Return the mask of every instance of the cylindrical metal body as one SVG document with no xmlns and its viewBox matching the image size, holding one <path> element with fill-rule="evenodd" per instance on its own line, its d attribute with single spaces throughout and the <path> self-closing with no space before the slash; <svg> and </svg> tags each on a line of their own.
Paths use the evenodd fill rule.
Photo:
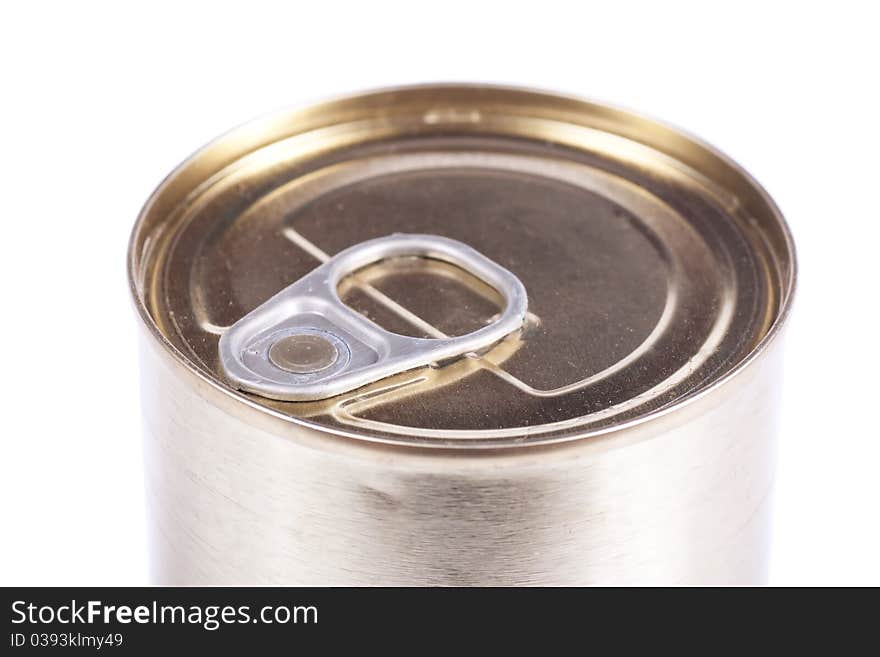
<svg viewBox="0 0 880 657">
<path fill-rule="evenodd" d="M 130 266 L 133 292 L 143 325 L 141 350 L 146 478 L 154 582 L 166 584 L 533 585 L 762 583 L 766 575 L 781 370 L 781 332 L 793 292 L 794 262 L 790 236 L 772 202 L 741 170 L 708 147 L 644 119 L 580 101 L 516 90 L 472 87 L 429 87 L 378 93 L 266 119 L 223 137 L 173 173 L 145 208 L 132 239 Z M 590 162 L 590 193 L 604 194 L 648 224 L 667 281 L 659 296 L 635 308 L 638 290 L 622 293 L 629 279 L 609 276 L 603 287 L 619 285 L 599 319 L 618 322 L 607 334 L 645 333 L 604 361 L 582 366 L 588 378 L 568 387 L 553 379 L 554 355 L 589 326 L 553 331 L 557 313 L 539 278 L 561 255 L 530 267 L 526 255 L 545 247 L 529 227 L 533 248 L 504 260 L 504 237 L 474 233 L 474 241 L 523 278 L 538 328 L 463 364 L 428 369 L 399 390 L 385 383 L 330 407 L 266 400 L 231 389 L 215 368 L 213 341 L 226 308 L 260 288 L 226 319 L 227 325 L 290 281 L 291 272 L 269 281 L 256 267 L 261 258 L 287 262 L 264 241 L 293 227 L 297 245 L 302 224 L 263 230 L 278 205 L 285 223 L 298 211 L 280 192 L 279 176 L 249 187 L 233 178 L 246 166 L 268 168 L 281 139 L 298 139 L 296 160 L 285 160 L 283 184 L 311 177 L 298 168 L 301 158 L 327 156 L 320 130 L 343 123 L 350 128 L 339 143 L 354 143 L 354 127 L 376 119 L 378 140 L 394 139 L 394 118 L 404 108 L 421 118 L 420 128 L 404 128 L 420 139 L 442 139 L 443 160 L 403 161 L 398 148 L 365 158 L 365 169 L 345 182 L 352 186 L 374 174 L 382 158 L 398 158 L 382 175 L 415 165 L 434 171 L 425 188 L 435 195 L 448 169 L 471 176 L 476 166 L 501 171 L 534 163 L 514 160 L 513 147 L 465 143 L 475 132 L 547 138 L 535 125 L 551 123 L 560 144 L 569 139 L 565 121 L 588 130 L 594 152 L 614 151 L 614 166 Z M 628 166 L 643 172 L 647 159 L 664 185 L 680 174 L 703 185 L 695 195 L 712 194 L 740 237 L 728 239 L 714 223 L 701 239 L 707 255 L 693 256 L 698 228 L 679 229 L 696 202 L 653 189 L 668 205 L 652 207 L 633 186 L 603 178 Z M 633 258 L 634 277 L 656 278 L 635 239 L 595 220 L 585 243 L 596 249 L 594 277 L 622 265 L 600 261 L 621 242 Z M 506 186 L 503 201 L 475 193 L 483 217 L 510 200 L 503 216 L 514 232 L 531 221 Z M 518 383 L 507 398 L 509 376 L 531 354 L 541 354 L 548 371 L 541 386 Z M 234 272 L 243 234 L 264 231 L 250 267 Z M 234 271 L 228 299 L 202 280 L 215 280 L 214 253 L 221 269 Z M 173 305 L 178 294 L 185 294 L 204 335 L 188 327 L 191 318 Z M 176 262 L 194 233 L 211 236 Z M 211 186 L 228 179 L 239 206 Z M 221 243 L 243 215 L 234 249 Z M 534 203 L 559 207 L 551 192 L 541 192 Z M 703 279 L 727 269 L 713 289 L 703 289 Z M 572 348 L 563 360 L 581 366 L 582 351 Z M 417 157 L 431 159 L 434 147 L 419 144 Z M 457 177 L 455 198 L 472 197 Z M 568 176 L 558 163 L 544 175 Z M 198 226 L 213 206 L 210 230 Z M 743 270 L 747 250 L 759 265 Z M 601 307 L 603 290 L 596 287 L 590 297 Z M 666 226 L 663 207 L 677 209 Z M 590 357 L 606 342 L 590 342 Z M 346 162 L 323 165 L 337 173 Z M 334 197 L 332 208 L 352 202 Z M 574 291 L 590 284 L 573 280 Z"/>
</svg>

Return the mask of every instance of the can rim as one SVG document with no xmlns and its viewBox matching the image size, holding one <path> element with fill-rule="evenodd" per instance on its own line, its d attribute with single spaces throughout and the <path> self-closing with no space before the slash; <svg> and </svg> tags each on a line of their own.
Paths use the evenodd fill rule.
<svg viewBox="0 0 880 657">
<path fill-rule="evenodd" d="M 792 232 L 780 209 L 764 187 L 743 167 L 722 151 L 694 134 L 666 121 L 611 103 L 534 87 L 498 84 L 442 82 L 383 87 L 326 97 L 322 101 L 297 104 L 270 111 L 246 121 L 219 135 L 190 154 L 165 176 L 140 209 L 129 237 L 126 260 L 129 291 L 139 319 L 164 353 L 223 396 L 259 414 L 330 437 L 351 439 L 363 444 L 388 447 L 458 451 L 518 449 L 566 444 L 624 432 L 635 427 L 647 424 L 688 407 L 728 384 L 746 370 L 775 342 L 787 323 L 796 294 L 798 273 L 798 258 Z M 341 101 L 354 101 L 382 94 L 444 89 L 449 90 L 476 90 L 538 96 L 551 100 L 572 102 L 612 112 L 616 115 L 671 132 L 679 139 L 715 158 L 743 179 L 767 206 L 780 232 L 787 261 L 786 275 L 780 276 L 781 292 L 775 317 L 757 344 L 738 362 L 701 388 L 687 394 L 660 408 L 612 425 L 579 431 L 569 435 L 551 436 L 534 442 L 513 444 L 510 438 L 490 441 L 413 442 L 366 434 L 322 424 L 280 412 L 257 402 L 200 369 L 162 333 L 139 293 L 136 280 L 137 240 L 150 209 L 182 172 L 199 157 L 242 131 L 285 117 L 315 111 Z"/>
</svg>

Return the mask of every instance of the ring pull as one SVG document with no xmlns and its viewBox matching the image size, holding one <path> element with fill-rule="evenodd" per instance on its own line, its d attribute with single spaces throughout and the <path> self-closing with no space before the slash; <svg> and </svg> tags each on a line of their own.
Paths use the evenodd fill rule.
<svg viewBox="0 0 880 657">
<path fill-rule="evenodd" d="M 236 322 L 219 339 L 220 364 L 231 384 L 244 391 L 282 401 L 314 401 L 339 395 L 395 374 L 485 349 L 521 327 L 527 315 L 527 296 L 524 286 L 514 274 L 463 243 L 435 235 L 396 234 L 355 245 L 341 252 L 280 292 Z M 338 283 L 347 275 L 381 260 L 409 256 L 419 256 L 443 261 L 459 267 L 480 279 L 498 291 L 505 301 L 505 308 L 492 323 L 466 335 L 448 338 L 432 339 L 403 336 L 385 330 L 344 304 L 337 294 Z"/>
</svg>

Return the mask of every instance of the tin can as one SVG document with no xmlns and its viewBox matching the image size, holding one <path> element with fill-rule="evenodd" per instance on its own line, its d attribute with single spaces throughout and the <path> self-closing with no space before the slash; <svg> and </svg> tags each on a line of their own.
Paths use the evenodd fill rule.
<svg viewBox="0 0 880 657">
<path fill-rule="evenodd" d="M 761 583 L 766 575 L 780 377 L 781 338 L 795 285 L 795 257 L 791 236 L 778 209 L 753 179 L 713 148 L 658 123 L 602 105 L 540 92 L 484 86 L 426 86 L 373 92 L 271 116 L 232 131 L 193 155 L 165 180 L 145 206 L 132 233 L 128 263 L 131 289 L 141 324 L 146 479 L 154 582 L 166 584 L 526 585 Z"/>
</svg>

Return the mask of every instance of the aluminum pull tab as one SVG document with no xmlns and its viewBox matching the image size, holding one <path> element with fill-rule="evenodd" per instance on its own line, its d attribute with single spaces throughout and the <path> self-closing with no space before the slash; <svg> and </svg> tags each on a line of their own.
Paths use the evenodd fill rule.
<svg viewBox="0 0 880 657">
<path fill-rule="evenodd" d="M 283 401 L 313 401 L 335 396 L 398 373 L 485 349 L 521 327 L 527 314 L 527 296 L 524 286 L 514 274 L 463 243 L 435 235 L 395 234 L 355 245 L 341 252 L 240 319 L 221 336 L 219 343 L 220 362 L 227 377 L 234 386 L 244 391 Z M 386 258 L 413 256 L 441 260 L 467 271 L 497 290 L 505 301 L 505 308 L 493 322 L 467 335 L 438 339 L 410 337 L 389 332 L 344 304 L 338 296 L 337 285 L 347 275 Z"/>
</svg>

